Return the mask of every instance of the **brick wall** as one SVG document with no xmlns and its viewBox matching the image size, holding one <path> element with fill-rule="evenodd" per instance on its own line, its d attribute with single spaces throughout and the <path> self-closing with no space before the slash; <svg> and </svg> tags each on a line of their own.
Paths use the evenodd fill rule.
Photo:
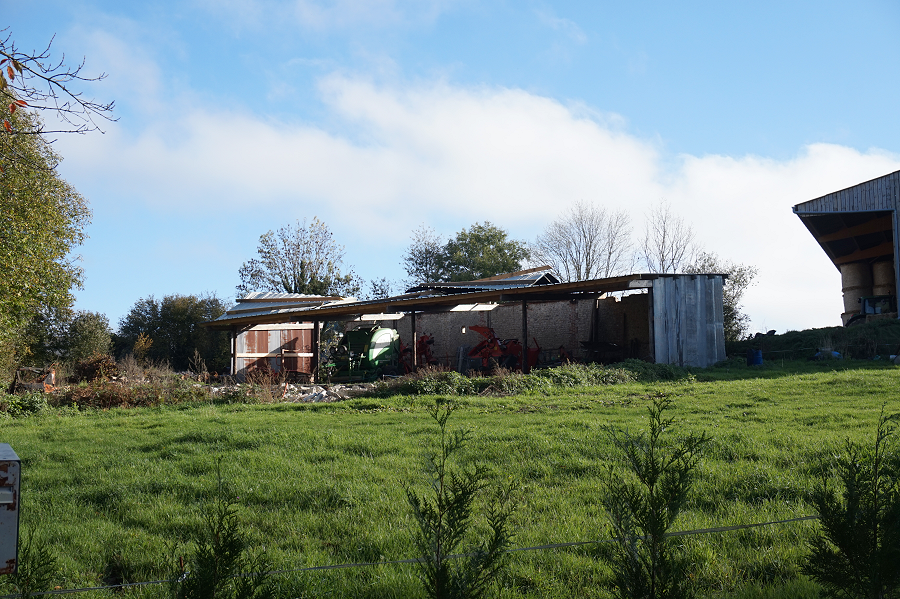
<svg viewBox="0 0 900 599">
<path fill-rule="evenodd" d="M 580 342 L 591 340 L 592 312 L 596 305 L 597 340 L 619 344 L 634 357 L 649 357 L 649 303 L 647 294 L 633 294 L 620 299 L 612 297 L 571 301 L 543 301 L 527 302 L 529 346 L 534 347 L 534 339 L 545 352 L 545 358 L 555 356 L 555 350 L 561 346 L 572 355 L 580 358 L 585 355 Z M 476 325 L 491 327 L 501 339 L 514 338 L 522 341 L 522 302 L 512 302 L 499 305 L 491 311 L 425 313 L 416 315 L 416 330 L 418 335 L 431 334 L 436 339 L 431 351 L 441 364 L 455 368 L 458 346 L 475 346 L 484 338 L 469 327 Z M 411 338 L 410 314 L 399 320 L 381 323 L 387 327 L 397 328 L 403 343 L 409 345 Z"/>
</svg>

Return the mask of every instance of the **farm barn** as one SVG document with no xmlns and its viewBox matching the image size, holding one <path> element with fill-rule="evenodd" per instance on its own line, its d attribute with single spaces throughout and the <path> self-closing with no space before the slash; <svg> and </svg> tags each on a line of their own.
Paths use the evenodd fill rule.
<svg viewBox="0 0 900 599">
<path fill-rule="evenodd" d="M 544 354 L 610 362 L 632 357 L 681 366 L 708 366 L 725 358 L 722 293 L 724 274 L 641 274 L 560 284 L 546 266 L 469 282 L 423 284 L 402 295 L 369 301 L 288 294 L 251 294 L 207 326 L 231 331 L 233 372 L 241 376 L 264 365 L 274 371 L 285 370 L 313 376 L 318 368 L 320 328 L 326 322 L 344 321 L 346 328 L 377 324 L 398 330 L 402 343 L 409 347 L 425 333 L 434 340 L 429 349 L 436 363 L 465 371 L 470 365 L 464 354 L 482 340 L 484 328 L 492 330 L 498 339 L 518 339 L 522 354 L 541 347 Z M 412 351 L 412 367 L 420 360 L 419 352 Z M 529 360 L 519 361 L 527 372 Z"/>
<path fill-rule="evenodd" d="M 892 173 L 794 206 L 793 211 L 802 221 L 841 274 L 844 309 L 841 318 L 844 325 L 880 318 L 896 318 L 898 290 L 900 258 L 898 239 L 898 209 L 900 205 L 900 171 Z"/>
</svg>

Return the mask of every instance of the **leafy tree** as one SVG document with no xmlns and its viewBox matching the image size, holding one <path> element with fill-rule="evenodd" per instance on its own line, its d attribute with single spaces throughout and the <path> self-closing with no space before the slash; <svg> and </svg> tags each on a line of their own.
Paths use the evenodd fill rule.
<svg viewBox="0 0 900 599">
<path fill-rule="evenodd" d="M 812 498 L 820 519 L 821 530 L 811 543 L 812 551 L 803 566 L 803 571 L 823 586 L 827 597 L 870 599 L 885 599 L 900 596 L 900 458 L 888 443 L 896 428 L 889 423 L 899 415 L 885 416 L 883 407 L 874 442 L 872 447 L 862 447 L 847 440 L 845 453 L 839 456 L 834 467 L 824 469 L 820 484 L 815 488 Z M 836 475 L 842 483 L 837 488 L 831 487 L 829 479 Z"/>
<path fill-rule="evenodd" d="M 404 254 L 402 264 L 406 270 L 407 276 L 405 283 L 407 287 L 412 287 L 423 283 L 439 281 L 443 280 L 444 246 L 443 241 L 433 228 L 423 225 L 413 231 L 411 243 Z"/>
<path fill-rule="evenodd" d="M 140 299 L 120 321 L 115 341 L 116 351 L 119 356 L 132 352 L 144 351 L 146 359 L 156 362 L 168 362 L 175 370 L 188 370 L 196 349 L 211 370 L 222 372 L 229 364 L 230 346 L 227 333 L 200 326 L 204 322 L 213 320 L 225 312 L 226 306 L 214 295 L 166 295 L 161 301 L 152 297 Z"/>
<path fill-rule="evenodd" d="M 625 211 L 614 211 L 584 202 L 578 202 L 562 216 L 548 225 L 531 246 L 530 259 L 534 264 L 551 266 L 564 282 L 568 282 L 610 277 L 624 273 L 631 267 L 631 228 L 629 216 Z"/>
<path fill-rule="evenodd" d="M 667 535 L 686 500 L 702 448 L 709 441 L 705 434 L 691 434 L 669 443 L 662 435 L 671 429 L 675 420 L 662 416 L 671 406 L 671 399 L 657 396 L 649 408 L 649 430 L 647 434 L 635 434 L 608 429 L 608 435 L 624 459 L 627 471 L 622 473 L 610 468 L 601 501 L 608 515 L 616 540 L 609 553 L 617 596 L 623 599 L 673 599 L 693 596 L 693 590 L 688 583 L 686 560 L 678 552 L 677 541 Z"/>
<path fill-rule="evenodd" d="M 756 267 L 735 263 L 729 260 L 723 260 L 716 253 L 700 251 L 691 263 L 682 270 L 686 273 L 718 273 L 727 275 L 723 288 L 723 303 L 725 338 L 728 341 L 738 341 L 745 336 L 749 328 L 749 316 L 741 312 L 741 301 L 746 290 L 753 284 L 758 272 Z"/>
<path fill-rule="evenodd" d="M 16 131 L 29 134 L 14 135 L 0 134 L 0 156 L 16 156 L 15 168 L 7 168 L 0 173 L 0 261 L 4 266 L 4 275 L 0 280 L 0 357 L 7 372 L 17 358 L 22 356 L 27 345 L 22 339 L 22 332 L 31 320 L 43 312 L 47 314 L 54 309 L 66 310 L 74 300 L 70 290 L 81 285 L 82 271 L 71 251 L 85 238 L 84 228 L 90 221 L 90 211 L 84 198 L 58 175 L 56 168 L 61 159 L 39 133 L 42 129 L 38 117 L 22 108 L 8 116 Z"/>
<path fill-rule="evenodd" d="M 283 227 L 276 232 L 270 231 L 260 237 L 257 252 L 259 257 L 244 263 L 239 270 L 241 282 L 236 289 L 241 296 L 254 291 L 263 291 L 317 295 L 355 295 L 360 293 L 360 286 L 352 272 L 342 275 L 344 247 L 336 243 L 326 224 L 316 218 L 307 226 L 306 221 L 297 221 L 296 225 Z"/>
<path fill-rule="evenodd" d="M 679 273 L 682 267 L 691 261 L 696 251 L 695 235 L 692 227 L 672 211 L 667 201 L 654 206 L 647 218 L 644 235 L 639 250 L 641 259 L 650 272 L 657 273 Z"/>
<path fill-rule="evenodd" d="M 68 325 L 64 341 L 65 356 L 67 360 L 74 361 L 84 360 L 95 354 L 108 355 L 112 348 L 112 337 L 108 319 L 105 314 L 86 311 L 78 311 Z"/>
<path fill-rule="evenodd" d="M 486 221 L 484 224 L 476 223 L 468 229 L 463 229 L 447 242 L 442 253 L 442 262 L 443 280 L 452 281 L 476 280 L 522 269 L 522 263 L 529 255 L 526 243 L 509 239 L 506 231 Z"/>
<path fill-rule="evenodd" d="M 530 256 L 526 243 L 508 239 L 508 232 L 486 221 L 483 225 L 477 222 L 468 229 L 463 229 L 444 244 L 433 229 L 423 226 L 414 231 L 412 242 L 402 260 L 407 274 L 406 285 L 413 286 L 427 282 L 476 280 L 522 269 L 522 262 Z"/>
</svg>

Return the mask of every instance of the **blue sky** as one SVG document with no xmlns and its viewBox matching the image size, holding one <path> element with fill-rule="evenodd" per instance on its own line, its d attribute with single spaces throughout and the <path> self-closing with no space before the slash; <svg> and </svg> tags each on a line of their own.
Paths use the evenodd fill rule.
<svg viewBox="0 0 900 599">
<path fill-rule="evenodd" d="M 319 216 L 346 248 L 345 260 L 363 279 L 403 277 L 400 260 L 412 230 L 424 222 L 445 236 L 485 219 L 506 228 L 514 239 L 532 240 L 546 224 L 578 199 L 629 211 L 637 238 L 650 208 L 663 199 L 692 224 L 703 247 L 736 262 L 757 265 L 761 275 L 744 302 L 756 330 L 806 328 L 840 323 L 840 276 L 790 209 L 796 203 L 900 169 L 900 122 L 897 118 L 900 6 L 895 2 L 568 2 L 444 0 L 186 0 L 179 2 L 46 1 L 39 3 L 3 2 L 3 14 L 20 49 L 41 48 L 55 34 L 54 49 L 86 64 L 87 73 L 107 72 L 108 79 L 85 88 L 86 95 L 115 100 L 118 122 L 105 126 L 105 135 L 61 136 L 53 143 L 65 158 L 60 173 L 90 200 L 94 215 L 82 253 L 86 279 L 76 306 L 107 314 L 113 325 L 142 296 L 210 292 L 232 299 L 241 263 L 253 257 L 260 234 L 301 219 Z"/>
</svg>

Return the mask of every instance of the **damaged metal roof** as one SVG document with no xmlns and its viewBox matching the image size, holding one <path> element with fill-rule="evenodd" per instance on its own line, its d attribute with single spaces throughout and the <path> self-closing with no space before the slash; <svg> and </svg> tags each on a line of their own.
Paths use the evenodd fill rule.
<svg viewBox="0 0 900 599">
<path fill-rule="evenodd" d="M 592 280 L 561 283 L 545 269 L 533 269 L 527 272 L 510 273 L 486 280 L 465 282 L 474 285 L 464 286 L 439 283 L 400 295 L 381 299 L 359 301 L 354 298 L 342 298 L 283 295 L 281 301 L 268 297 L 252 305 L 256 296 L 247 301 L 243 300 L 219 318 L 203 325 L 218 329 L 229 329 L 255 325 L 298 322 L 346 320 L 375 315 L 452 310 L 459 306 L 515 301 L 571 300 L 592 297 L 609 292 L 645 289 L 651 287 L 655 279 L 669 277 L 704 277 L 723 276 L 719 274 L 676 275 L 647 273 Z"/>
<path fill-rule="evenodd" d="M 473 281 L 424 283 L 410 288 L 406 292 L 431 291 L 447 294 L 466 293 L 477 291 L 531 287 L 539 285 L 556 284 L 560 282 L 549 267 L 544 266 Z"/>
</svg>

